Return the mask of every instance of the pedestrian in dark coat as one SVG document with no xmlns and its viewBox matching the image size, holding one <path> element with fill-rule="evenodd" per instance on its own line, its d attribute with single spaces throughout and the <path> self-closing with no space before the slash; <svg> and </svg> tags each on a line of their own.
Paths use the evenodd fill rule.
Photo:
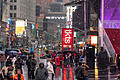
<svg viewBox="0 0 120 80">
<path fill-rule="evenodd" d="M 37 63 L 35 59 L 34 58 L 33 56 L 29 61 L 28 64 L 29 62 L 29 67 L 28 65 L 29 70 L 30 70 L 28 74 L 30 75 L 28 75 L 30 79 L 32 77 L 33 80 L 35 77 L 34 72 L 36 68 L 36 63 Z"/>
<path fill-rule="evenodd" d="M 24 66 L 22 59 L 19 57 L 15 62 L 15 66 L 16 72 L 17 74 L 17 69 L 20 69 L 21 71 L 21 73 L 23 73 L 22 68 L 23 64 Z"/>
<path fill-rule="evenodd" d="M 75 75 L 77 80 L 84 80 L 84 70 L 81 65 L 83 64 L 80 62 L 78 67 L 77 67 L 75 71 Z"/>
<path fill-rule="evenodd" d="M 4 65 L 5 59 L 5 55 L 4 54 L 0 55 L 0 56 L 1 68 L 1 70 Z"/>
<path fill-rule="evenodd" d="M 10 57 L 9 57 L 6 62 L 6 64 L 7 68 L 10 64 L 12 67 L 13 64 L 12 59 L 14 58 Z"/>
<path fill-rule="evenodd" d="M 41 64 L 40 62 L 39 67 L 36 71 L 35 78 L 35 80 L 47 80 L 48 76 L 48 72 L 46 68 L 44 68 L 44 64 L 42 62 Z"/>
</svg>

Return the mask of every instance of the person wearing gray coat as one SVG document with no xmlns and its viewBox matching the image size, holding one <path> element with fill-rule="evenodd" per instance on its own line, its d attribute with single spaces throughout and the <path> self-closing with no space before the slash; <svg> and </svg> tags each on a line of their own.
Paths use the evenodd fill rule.
<svg viewBox="0 0 120 80">
<path fill-rule="evenodd" d="M 35 79 L 36 80 L 47 80 L 48 76 L 48 72 L 46 68 L 44 68 L 44 63 L 40 63 L 39 66 L 40 67 L 36 70 Z"/>
</svg>

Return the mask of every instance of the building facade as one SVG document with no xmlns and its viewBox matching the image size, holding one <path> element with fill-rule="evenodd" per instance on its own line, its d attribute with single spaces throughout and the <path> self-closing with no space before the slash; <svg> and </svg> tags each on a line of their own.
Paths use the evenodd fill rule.
<svg viewBox="0 0 120 80">
<path fill-rule="evenodd" d="M 2 21 L 7 23 L 8 22 L 8 18 L 11 18 L 11 27 L 14 31 L 13 30 L 13 34 L 15 34 L 15 28 L 17 19 L 18 20 L 25 20 L 27 21 L 27 25 L 25 26 L 26 36 L 27 37 L 28 37 L 27 39 L 31 40 L 28 42 L 32 41 L 33 37 L 33 35 L 31 33 L 31 25 L 34 24 L 35 26 L 36 20 L 36 0 L 4 0 L 4 3 L 2 13 L 3 11 L 2 17 Z M 18 42 L 16 36 L 13 36 L 14 37 L 14 41 L 13 42 L 15 42 L 15 41 Z M 24 43 L 20 43 L 23 44 L 24 44 Z M 11 34 L 12 35 L 12 31 Z M 22 40 L 20 41 L 22 42 Z"/>
</svg>

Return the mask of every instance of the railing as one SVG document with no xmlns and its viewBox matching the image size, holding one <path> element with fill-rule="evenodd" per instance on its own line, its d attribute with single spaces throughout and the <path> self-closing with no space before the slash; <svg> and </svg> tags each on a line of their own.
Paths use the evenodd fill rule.
<svg viewBox="0 0 120 80">
<path fill-rule="evenodd" d="M 115 60 L 115 51 L 111 42 L 109 39 L 109 38 L 106 32 L 105 31 L 104 29 L 103 32 L 104 33 L 103 36 L 104 45 L 108 53 L 109 57 L 110 57 L 114 58 L 112 59 Z"/>
</svg>

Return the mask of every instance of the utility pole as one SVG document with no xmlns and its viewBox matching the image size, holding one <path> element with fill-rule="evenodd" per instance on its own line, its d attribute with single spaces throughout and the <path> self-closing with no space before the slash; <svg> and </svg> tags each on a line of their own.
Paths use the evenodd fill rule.
<svg viewBox="0 0 120 80">
<path fill-rule="evenodd" d="M 102 30 L 101 37 L 101 47 L 103 47 L 103 32 L 104 28 L 103 30 L 104 18 L 104 0 L 102 0 L 102 19 L 101 17 L 102 21 L 102 25 L 101 30 Z"/>
</svg>

